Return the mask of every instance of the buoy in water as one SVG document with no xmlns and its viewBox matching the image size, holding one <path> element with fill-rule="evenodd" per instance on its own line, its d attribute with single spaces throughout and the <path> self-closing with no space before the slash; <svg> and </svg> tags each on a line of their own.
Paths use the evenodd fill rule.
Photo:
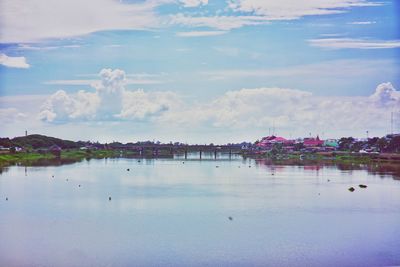
<svg viewBox="0 0 400 267">
<path fill-rule="evenodd" d="M 109 197 L 109 201 L 111 201 L 111 197 Z"/>
<path fill-rule="evenodd" d="M 231 222 L 233 219 L 232 217 L 228 217 L 228 218 Z"/>
</svg>

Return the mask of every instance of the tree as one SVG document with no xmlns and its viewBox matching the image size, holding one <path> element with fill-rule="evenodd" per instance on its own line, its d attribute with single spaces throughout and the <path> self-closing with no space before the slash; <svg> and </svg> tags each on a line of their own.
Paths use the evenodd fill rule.
<svg viewBox="0 0 400 267">
<path fill-rule="evenodd" d="M 351 149 L 355 140 L 353 137 L 342 137 L 339 141 L 339 150 L 346 151 L 352 150 Z"/>
</svg>

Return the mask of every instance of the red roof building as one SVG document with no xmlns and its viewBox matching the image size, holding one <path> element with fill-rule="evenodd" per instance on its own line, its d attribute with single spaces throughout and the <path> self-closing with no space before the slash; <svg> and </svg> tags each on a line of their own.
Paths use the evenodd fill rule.
<svg viewBox="0 0 400 267">
<path fill-rule="evenodd" d="M 304 138 L 304 139 L 303 143 L 305 147 L 318 147 L 323 145 L 324 143 L 324 142 L 322 139 L 321 141 L 318 135 L 316 138 Z"/>
<path fill-rule="evenodd" d="M 263 137 L 259 143 L 257 145 L 258 147 L 265 148 L 270 148 L 275 144 L 281 144 L 285 146 L 289 146 L 294 144 L 295 143 L 291 140 L 288 140 L 282 137 L 272 136 L 266 136 L 268 137 Z"/>
</svg>

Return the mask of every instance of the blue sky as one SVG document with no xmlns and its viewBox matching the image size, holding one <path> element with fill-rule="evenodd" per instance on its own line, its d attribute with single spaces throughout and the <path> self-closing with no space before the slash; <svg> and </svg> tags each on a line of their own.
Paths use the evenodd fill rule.
<svg viewBox="0 0 400 267">
<path fill-rule="evenodd" d="M 26 129 L 31 133 L 40 133 L 74 139 L 109 141 L 116 140 L 129 141 L 142 140 L 181 141 L 201 143 L 255 140 L 268 134 L 270 128 L 274 127 L 277 134 L 289 137 L 298 137 L 318 134 L 326 138 L 352 135 L 363 137 L 367 130 L 373 135 L 384 135 L 390 131 L 390 113 L 395 113 L 395 131 L 400 130 L 400 53 L 399 4 L 394 1 L 340 0 L 286 0 L 282 1 L 262 0 L 181 0 L 126 1 L 100 0 L 78 1 L 4 0 L 1 5 L 0 64 L 0 136 L 21 136 Z"/>
</svg>

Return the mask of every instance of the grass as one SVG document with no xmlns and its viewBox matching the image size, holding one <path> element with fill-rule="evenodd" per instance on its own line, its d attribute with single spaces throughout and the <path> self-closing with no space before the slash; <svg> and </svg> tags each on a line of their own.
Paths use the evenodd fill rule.
<svg viewBox="0 0 400 267">
<path fill-rule="evenodd" d="M 141 157 L 139 151 L 130 151 L 108 150 L 83 150 L 73 149 L 69 150 L 63 150 L 59 158 L 51 153 L 23 152 L 12 153 L 8 154 L 0 154 L 0 167 L 3 167 L 17 164 L 28 165 L 47 165 L 78 162 L 87 159 L 117 158 L 124 158 Z M 158 156 L 161 157 L 170 156 L 170 152 L 165 150 L 159 150 Z M 145 150 L 142 156 L 147 157 L 153 157 L 153 151 L 149 150 Z"/>
<path fill-rule="evenodd" d="M 355 155 L 348 153 L 333 154 L 327 155 L 316 153 L 282 153 L 274 154 L 267 152 L 263 154 L 243 154 L 244 156 L 253 158 L 264 159 L 270 159 L 275 161 L 296 160 L 303 160 L 317 162 L 330 162 L 334 163 L 359 164 L 366 164 L 371 163 L 376 161 L 372 156 L 366 155 Z"/>
<path fill-rule="evenodd" d="M 50 160 L 55 158 L 54 155 L 50 154 L 45 154 L 29 152 L 30 153 L 22 153 L 4 154 L 0 154 L 0 167 L 12 165 L 19 163 L 27 164 L 31 164 L 37 161 L 42 160 Z"/>
<path fill-rule="evenodd" d="M 65 150 L 67 151 L 62 151 L 60 157 L 58 157 L 51 153 L 22 152 L 13 153 L 7 154 L 0 154 L 0 167 L 3 167 L 17 164 L 30 165 L 34 165 L 40 163 L 46 164 L 46 162 L 50 163 L 63 162 L 77 162 L 84 159 L 99 158 L 97 159 L 103 158 L 120 157 L 121 155 L 119 151 L 111 150 L 96 150 L 92 151 L 74 150 Z"/>
</svg>

